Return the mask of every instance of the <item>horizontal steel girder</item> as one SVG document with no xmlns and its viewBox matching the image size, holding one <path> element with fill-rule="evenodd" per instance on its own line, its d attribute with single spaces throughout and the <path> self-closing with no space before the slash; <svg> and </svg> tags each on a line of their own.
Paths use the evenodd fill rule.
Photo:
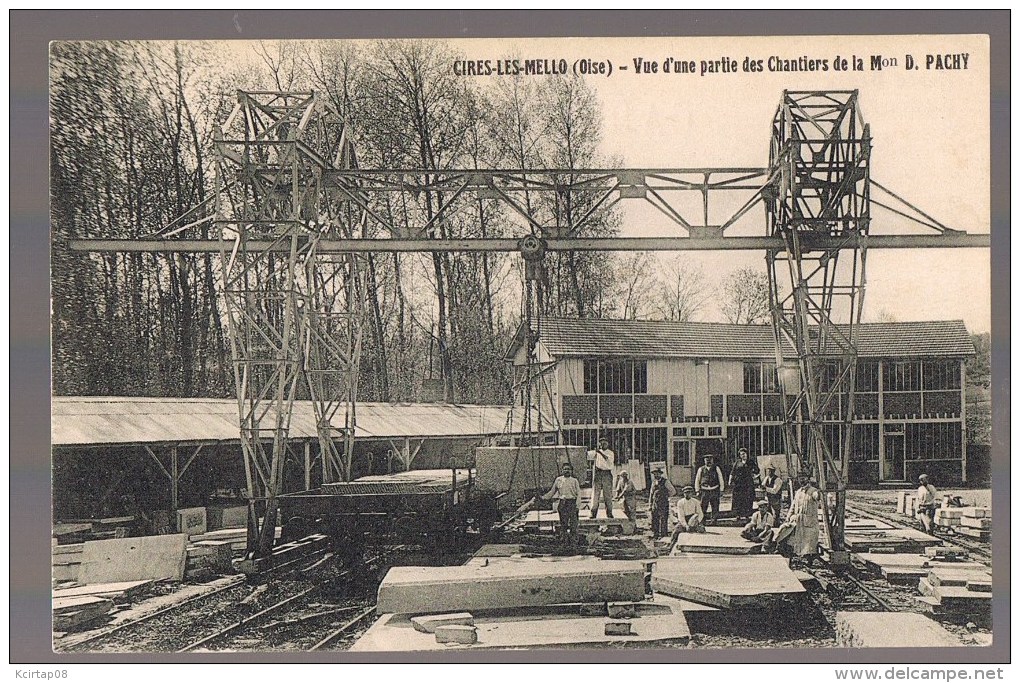
<svg viewBox="0 0 1020 683">
<path fill-rule="evenodd" d="M 545 242 L 547 251 L 678 251 L 783 250 L 785 245 L 780 237 L 724 237 L 702 238 L 678 237 L 638 237 L 634 238 L 586 238 L 550 239 Z M 370 239 L 320 240 L 316 248 L 317 253 L 386 252 L 514 252 L 519 251 L 519 240 L 511 238 L 493 239 Z M 196 253 L 219 253 L 225 245 L 217 239 L 193 240 L 77 239 L 69 241 L 71 250 L 89 252 Z M 870 235 L 864 238 L 868 249 L 972 248 L 990 248 L 990 234 L 946 233 L 937 235 Z M 289 252 L 289 243 L 250 239 L 245 241 L 245 248 L 251 252 L 272 251 Z M 811 246 L 817 250 L 857 247 L 856 241 L 839 238 L 821 238 L 811 240 Z M 226 251 L 230 252 L 233 242 L 227 242 Z"/>
</svg>

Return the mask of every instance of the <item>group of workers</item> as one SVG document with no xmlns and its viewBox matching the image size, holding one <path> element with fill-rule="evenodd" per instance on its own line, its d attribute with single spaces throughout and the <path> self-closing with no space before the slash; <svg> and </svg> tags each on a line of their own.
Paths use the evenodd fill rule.
<svg viewBox="0 0 1020 683">
<path fill-rule="evenodd" d="M 758 465 L 750 463 L 746 449 L 740 449 L 730 477 L 726 479 L 712 455 L 707 456 L 695 476 L 694 485 L 683 486 L 674 507 L 677 522 L 672 537 L 673 542 L 680 533 L 704 533 L 706 519 L 713 524 L 719 512 L 719 502 L 727 484 L 733 489 L 733 511 L 739 519 L 749 520 L 740 533 L 745 539 L 761 543 L 765 552 L 776 552 L 784 542 L 799 556 L 812 556 L 817 553 L 819 533 L 818 514 L 820 491 L 808 475 L 802 475 L 785 519 L 781 524 L 783 479 L 771 465 L 765 467 L 765 475 L 759 479 L 766 499 L 754 503 L 755 490 L 759 482 Z M 587 453 L 592 465 L 592 489 L 591 518 L 595 519 L 601 505 L 605 504 L 607 518 L 613 518 L 613 501 L 619 501 L 627 518 L 636 523 L 636 507 L 637 489 L 626 471 L 620 471 L 614 482 L 613 469 L 616 455 L 609 448 L 608 439 L 601 438 L 596 449 Z M 562 541 L 570 546 L 576 544 L 579 524 L 581 485 L 569 463 L 565 463 L 550 490 L 540 498 L 554 501 L 560 518 L 559 531 Z M 648 499 L 653 537 L 669 537 L 671 498 L 679 494 L 661 468 L 654 468 L 649 489 Z"/>
</svg>

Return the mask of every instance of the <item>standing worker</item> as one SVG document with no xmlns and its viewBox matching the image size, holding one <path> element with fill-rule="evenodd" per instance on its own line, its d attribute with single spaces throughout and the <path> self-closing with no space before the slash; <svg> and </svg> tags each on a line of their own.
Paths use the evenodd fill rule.
<svg viewBox="0 0 1020 683">
<path fill-rule="evenodd" d="M 599 439 L 598 448 L 588 452 L 588 457 L 593 460 L 591 519 L 596 518 L 600 503 L 600 499 L 604 501 L 608 518 L 613 518 L 613 468 L 615 464 L 615 453 L 609 449 L 609 440 L 604 436 Z"/>
<path fill-rule="evenodd" d="M 670 495 L 675 495 L 676 491 L 672 484 L 663 476 L 663 469 L 656 468 L 652 472 L 653 479 L 650 487 L 649 502 L 649 507 L 651 515 L 652 531 L 653 538 L 668 536 L 669 502 Z"/>
<path fill-rule="evenodd" d="M 807 558 L 810 563 L 818 552 L 819 533 L 818 516 L 820 493 L 808 474 L 802 474 L 799 479 L 801 486 L 794 495 L 786 522 L 777 529 L 774 536 L 776 551 L 785 540 L 795 555 Z"/>
<path fill-rule="evenodd" d="M 740 448 L 736 459 L 733 465 L 728 482 L 732 491 L 732 509 L 738 520 L 750 518 L 754 509 L 755 489 L 755 480 L 758 474 L 756 464 L 750 463 L 747 448 Z"/>
<path fill-rule="evenodd" d="M 574 477 L 573 468 L 569 463 L 564 463 L 562 467 L 562 474 L 556 478 L 550 490 L 540 497 L 544 500 L 555 499 L 554 505 L 558 512 L 560 522 L 558 530 L 558 534 L 562 543 L 569 546 L 577 545 L 579 524 L 579 514 L 580 482 Z"/>
<path fill-rule="evenodd" d="M 921 474 L 919 477 L 919 486 L 917 490 L 917 517 L 920 521 L 923 529 L 926 533 L 931 534 L 934 528 L 934 521 L 938 491 L 933 485 L 929 483 L 929 478 L 927 474 Z"/>
<path fill-rule="evenodd" d="M 615 500 L 622 501 L 624 513 L 626 517 L 636 524 L 636 487 L 629 478 L 629 474 L 623 470 L 618 476 L 615 489 Z"/>
<path fill-rule="evenodd" d="M 722 470 L 715 464 L 713 455 L 705 455 L 704 464 L 697 472 L 695 480 L 695 489 L 701 500 L 702 510 L 706 518 L 714 523 L 719 511 L 720 498 L 725 486 Z M 712 516 L 708 517 L 708 509 L 712 508 Z"/>
<path fill-rule="evenodd" d="M 761 483 L 765 493 L 766 498 L 771 508 L 773 518 L 777 523 L 780 518 L 782 510 L 782 498 L 783 478 L 776 475 L 776 469 L 772 464 L 765 466 L 765 475 Z"/>
</svg>

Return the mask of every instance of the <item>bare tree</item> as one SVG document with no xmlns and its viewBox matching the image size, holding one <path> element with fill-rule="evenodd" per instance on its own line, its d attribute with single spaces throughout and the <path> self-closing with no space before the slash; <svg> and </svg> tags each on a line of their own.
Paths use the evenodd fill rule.
<svg viewBox="0 0 1020 683">
<path fill-rule="evenodd" d="M 710 293 L 704 282 L 704 275 L 700 268 L 686 268 L 678 258 L 666 268 L 663 276 L 658 285 L 658 294 L 656 302 L 656 312 L 662 319 L 688 322 L 704 307 L 710 297 Z"/>
<path fill-rule="evenodd" d="M 722 299 L 720 305 L 721 312 L 728 322 L 736 324 L 764 324 L 770 321 L 770 309 L 768 289 L 768 279 L 766 273 L 750 267 L 743 267 L 731 273 L 722 287 Z"/>
<path fill-rule="evenodd" d="M 656 288 L 656 281 L 653 258 L 649 252 L 631 252 L 617 255 L 614 263 L 615 279 L 615 296 L 618 316 L 624 319 L 645 319 L 655 314 L 655 303 L 652 296 Z"/>
</svg>

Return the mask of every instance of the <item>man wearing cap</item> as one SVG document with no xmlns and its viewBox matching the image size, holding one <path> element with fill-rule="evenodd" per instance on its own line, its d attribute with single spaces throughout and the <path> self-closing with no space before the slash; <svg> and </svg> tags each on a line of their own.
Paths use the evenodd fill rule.
<svg viewBox="0 0 1020 683">
<path fill-rule="evenodd" d="M 682 496 L 678 501 L 676 507 L 678 525 L 674 535 L 674 539 L 680 533 L 705 533 L 703 522 L 704 517 L 700 501 L 694 497 L 694 487 L 688 485 L 683 487 Z"/>
<path fill-rule="evenodd" d="M 652 533 L 654 538 L 668 536 L 669 502 L 670 495 L 675 495 L 676 491 L 672 484 L 664 477 L 664 473 L 661 468 L 652 469 L 652 479 L 649 496 L 649 507 L 651 515 Z"/>
<path fill-rule="evenodd" d="M 562 474 L 556 478 L 550 490 L 540 497 L 544 500 L 554 499 L 560 522 L 558 532 L 561 542 L 571 546 L 577 545 L 579 522 L 579 511 L 580 483 L 574 476 L 572 466 L 568 463 L 564 463 L 562 467 Z"/>
<path fill-rule="evenodd" d="M 628 472 L 621 471 L 617 479 L 615 490 L 615 499 L 622 502 L 624 513 L 631 521 L 636 523 L 636 486 L 630 481 Z"/>
<path fill-rule="evenodd" d="M 934 519 L 936 508 L 936 500 L 938 495 L 938 491 L 933 485 L 929 483 L 929 478 L 927 474 L 921 474 L 919 477 L 919 486 L 917 490 L 917 517 L 921 522 L 923 530 L 927 533 L 932 533 L 934 526 Z"/>
<path fill-rule="evenodd" d="M 775 521 L 770 504 L 767 500 L 761 500 L 756 503 L 756 511 L 751 515 L 750 522 L 744 526 L 741 532 L 741 536 L 746 540 L 757 542 L 767 543 L 772 541 L 774 521 Z"/>
<path fill-rule="evenodd" d="M 763 489 L 773 515 L 774 524 L 780 519 L 782 504 L 782 497 L 783 479 L 776 474 L 776 469 L 772 464 L 765 466 L 765 475 L 761 483 Z"/>
<path fill-rule="evenodd" d="M 716 517 L 719 513 L 719 504 L 725 485 L 722 470 L 714 463 L 714 456 L 708 454 L 704 459 L 704 465 L 698 469 L 695 480 L 695 490 L 701 500 L 702 511 L 708 519 L 708 509 L 712 508 L 711 522 L 714 522 Z"/>
<path fill-rule="evenodd" d="M 605 437 L 600 437 L 597 449 L 588 452 L 588 458 L 593 461 L 591 518 L 595 520 L 601 500 L 605 502 L 607 517 L 613 518 L 613 468 L 615 464 L 615 453 L 609 449 L 609 440 Z"/>
</svg>

